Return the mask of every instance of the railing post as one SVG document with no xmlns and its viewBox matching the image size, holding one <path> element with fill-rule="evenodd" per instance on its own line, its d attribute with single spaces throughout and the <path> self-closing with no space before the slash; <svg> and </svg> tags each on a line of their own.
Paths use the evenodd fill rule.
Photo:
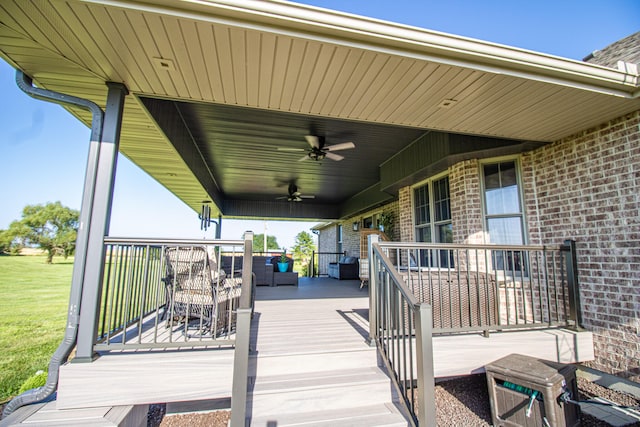
<svg viewBox="0 0 640 427">
<path fill-rule="evenodd" d="M 236 337 L 234 355 L 233 378 L 231 402 L 231 412 L 230 427 L 244 427 L 246 424 L 246 411 L 248 384 L 248 370 L 250 346 L 250 339 L 251 319 L 253 310 L 254 298 L 254 294 L 252 275 L 252 249 L 253 233 L 247 231 L 244 236 L 244 245 L 242 279 L 242 290 L 241 294 L 240 305 L 236 312 Z"/>
<path fill-rule="evenodd" d="M 566 265 L 569 302 L 569 318 L 575 322 L 573 329 L 578 330 L 582 328 L 582 320 L 578 274 L 578 266 L 577 259 L 576 242 L 575 240 L 567 239 L 564 244 L 568 252 L 565 259 Z"/>
<path fill-rule="evenodd" d="M 371 347 L 376 345 L 378 327 L 377 322 L 377 270 L 374 268 L 373 251 L 372 247 L 373 243 L 378 243 L 380 237 L 376 234 L 368 234 L 368 267 L 369 287 L 368 285 L 369 293 L 369 335 L 367 342 Z"/>
<path fill-rule="evenodd" d="M 309 277 L 315 277 L 315 250 L 312 251 L 311 264 L 308 270 L 309 272 Z"/>
<path fill-rule="evenodd" d="M 246 424 L 246 413 L 248 382 L 248 372 L 250 333 L 251 313 L 252 310 L 248 308 L 241 308 L 237 310 L 236 325 L 236 340 L 234 356 L 233 377 L 231 404 L 231 412 L 230 427 L 244 427 Z"/>
<path fill-rule="evenodd" d="M 416 354 L 418 390 L 419 401 L 418 402 L 418 425 L 432 427 L 436 427 L 435 386 L 433 360 L 433 353 L 432 334 L 433 330 L 432 313 L 432 309 L 431 305 L 424 303 L 420 303 L 416 312 Z"/>
<path fill-rule="evenodd" d="M 244 247 L 243 256 L 242 279 L 241 294 L 240 299 L 239 308 L 252 308 L 255 297 L 254 294 L 254 290 L 252 278 L 252 266 L 253 258 L 252 260 L 253 252 L 252 248 L 253 238 L 253 233 L 249 231 L 244 233 Z"/>
</svg>

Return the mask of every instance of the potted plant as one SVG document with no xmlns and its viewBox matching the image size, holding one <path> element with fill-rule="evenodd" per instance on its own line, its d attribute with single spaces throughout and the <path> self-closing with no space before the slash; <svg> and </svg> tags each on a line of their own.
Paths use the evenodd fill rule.
<svg viewBox="0 0 640 427">
<path fill-rule="evenodd" d="M 278 264 L 278 268 L 279 272 L 286 272 L 288 269 L 289 263 L 289 259 L 286 255 L 286 248 L 283 248 L 283 251 L 280 257 Z"/>
</svg>

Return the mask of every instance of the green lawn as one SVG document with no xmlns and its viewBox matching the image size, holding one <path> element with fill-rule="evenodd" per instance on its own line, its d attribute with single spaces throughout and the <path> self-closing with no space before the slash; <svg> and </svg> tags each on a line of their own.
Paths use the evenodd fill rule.
<svg viewBox="0 0 640 427">
<path fill-rule="evenodd" d="M 21 384 L 39 370 L 47 370 L 50 358 L 63 338 L 73 265 L 73 258 L 65 260 L 60 257 L 54 257 L 53 264 L 47 265 L 43 256 L 0 256 L 0 348 L 2 352 L 0 359 L 0 403 L 10 397 L 16 395 Z"/>
</svg>

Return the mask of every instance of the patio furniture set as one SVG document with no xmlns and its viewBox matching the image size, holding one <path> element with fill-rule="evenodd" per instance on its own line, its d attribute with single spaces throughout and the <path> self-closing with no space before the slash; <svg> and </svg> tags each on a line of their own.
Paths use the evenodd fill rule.
<svg viewBox="0 0 640 427">
<path fill-rule="evenodd" d="M 165 254 L 167 275 L 162 279 L 165 284 L 167 302 L 162 317 L 166 318 L 167 328 L 185 323 L 185 334 L 188 328 L 198 329 L 202 333 L 210 333 L 215 336 L 233 330 L 233 312 L 239 301 L 242 281 L 241 276 L 243 258 L 239 256 L 220 256 L 220 266 L 215 253 L 202 247 L 169 247 Z M 278 271 L 276 263 L 281 257 L 254 256 L 252 260 L 253 285 L 298 285 L 298 273 L 293 271 L 293 260 L 288 258 L 286 271 Z"/>
<path fill-rule="evenodd" d="M 278 264 L 280 256 L 273 257 L 267 256 L 252 256 L 252 271 L 255 276 L 255 284 L 259 286 L 264 285 L 270 286 L 287 285 L 293 285 L 298 286 L 298 273 L 293 271 L 294 260 L 287 257 L 287 268 L 285 272 L 278 271 Z M 242 269 L 242 257 L 233 258 L 229 256 L 221 256 L 222 269 L 226 271 Z M 233 260 L 234 266 L 230 266 Z"/>
</svg>

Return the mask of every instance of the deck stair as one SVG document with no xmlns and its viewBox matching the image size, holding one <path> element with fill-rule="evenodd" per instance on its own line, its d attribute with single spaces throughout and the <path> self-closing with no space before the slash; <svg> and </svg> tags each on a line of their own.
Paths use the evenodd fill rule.
<svg viewBox="0 0 640 427">
<path fill-rule="evenodd" d="M 365 340 L 368 326 L 360 308 L 366 307 L 366 291 L 344 286 L 336 289 L 335 298 L 312 299 L 312 295 L 317 289 L 303 287 L 309 294 L 307 299 L 298 289 L 285 288 L 269 289 L 270 300 L 262 299 L 259 291 L 252 333 L 253 347 L 250 363 L 250 390 L 248 402 L 250 426 L 289 425 L 340 426 L 405 426 L 409 423 L 398 408 L 397 399 L 388 376 L 378 365 L 376 350 L 368 346 Z"/>
</svg>

